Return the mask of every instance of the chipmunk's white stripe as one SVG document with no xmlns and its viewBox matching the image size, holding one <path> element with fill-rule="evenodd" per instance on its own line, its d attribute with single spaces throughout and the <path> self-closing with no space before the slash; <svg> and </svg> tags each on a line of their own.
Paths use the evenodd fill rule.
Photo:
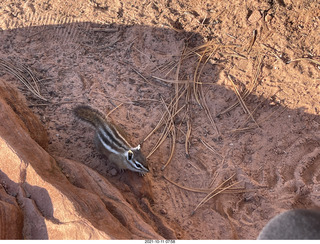
<svg viewBox="0 0 320 244">
<path fill-rule="evenodd" d="M 98 126 L 97 133 L 101 136 L 103 137 L 105 141 L 111 142 L 112 140 L 112 139 L 109 133 L 100 126 L 99 128 Z"/>
<path fill-rule="evenodd" d="M 100 141 L 104 147 L 105 148 L 109 151 L 116 154 L 119 154 L 119 152 L 111 147 L 112 146 L 108 144 L 105 142 L 106 141 L 102 139 L 100 134 L 98 132 L 97 135 Z"/>
<path fill-rule="evenodd" d="M 117 146 L 120 148 L 122 148 L 127 151 L 131 146 L 125 139 L 116 129 L 115 127 L 114 127 L 110 124 L 104 124 L 103 126 L 98 129 L 104 134 L 104 136 L 108 137 L 110 142 L 112 142 Z"/>
<path fill-rule="evenodd" d="M 98 132 L 102 134 L 104 141 L 107 141 L 109 145 L 113 144 L 113 146 L 120 149 L 121 150 L 125 150 L 126 152 L 129 148 L 127 145 L 118 138 L 116 136 L 114 133 L 114 131 L 106 124 L 104 125 L 99 127 Z"/>
<path fill-rule="evenodd" d="M 149 172 L 149 169 L 148 169 L 141 164 L 139 163 L 140 164 L 142 169 L 146 172 Z"/>
<path fill-rule="evenodd" d="M 100 125 L 102 126 L 99 126 L 97 130 L 97 134 L 99 134 L 101 139 L 107 143 L 108 144 L 112 144 L 113 141 L 114 143 L 114 139 L 113 137 L 106 128 L 107 127 Z"/>
</svg>

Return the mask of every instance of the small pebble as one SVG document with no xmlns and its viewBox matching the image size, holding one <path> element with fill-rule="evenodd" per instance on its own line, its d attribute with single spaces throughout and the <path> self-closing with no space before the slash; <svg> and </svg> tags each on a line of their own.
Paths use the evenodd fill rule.
<svg viewBox="0 0 320 244">
<path fill-rule="evenodd" d="M 262 16 L 261 15 L 259 11 L 258 10 L 254 10 L 248 19 L 249 22 L 254 23 L 260 20 Z"/>
<path fill-rule="evenodd" d="M 113 169 L 110 170 L 110 174 L 113 176 L 117 175 L 117 170 L 113 168 Z"/>
<path fill-rule="evenodd" d="M 165 209 L 161 209 L 160 212 L 160 213 L 164 215 L 168 213 L 167 212 Z"/>
</svg>

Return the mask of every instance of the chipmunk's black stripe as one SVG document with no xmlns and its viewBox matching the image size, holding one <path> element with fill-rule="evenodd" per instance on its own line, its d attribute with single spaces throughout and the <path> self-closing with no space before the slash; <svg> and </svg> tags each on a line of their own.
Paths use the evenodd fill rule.
<svg viewBox="0 0 320 244">
<path fill-rule="evenodd" d="M 106 150 L 115 154 L 119 154 L 119 151 L 116 149 L 112 147 L 112 143 L 111 145 L 110 142 L 106 140 L 106 137 L 102 136 L 101 137 L 101 133 L 97 133 L 97 136 L 100 142 Z"/>
<path fill-rule="evenodd" d="M 112 124 L 108 123 L 108 122 L 103 114 L 98 111 L 93 109 L 88 106 L 78 106 L 74 111 L 77 116 L 78 117 L 90 123 L 95 126 L 99 135 L 100 140 L 103 140 L 105 144 L 114 147 L 125 150 L 126 151 L 130 149 L 131 147 L 129 143 L 126 140 L 116 129 Z"/>
<path fill-rule="evenodd" d="M 123 148 L 127 150 L 128 150 L 132 147 L 130 145 L 126 140 L 119 132 L 114 126 L 110 125 L 109 127 L 110 131 L 112 134 L 114 138 L 120 146 L 121 144 Z"/>
<path fill-rule="evenodd" d="M 99 134 L 101 139 L 107 144 L 120 150 L 121 151 L 126 151 L 130 149 L 129 145 L 127 145 L 126 141 L 123 141 L 118 135 L 117 131 L 110 125 L 104 124 L 105 125 L 100 125 L 97 130 L 98 135 Z"/>
</svg>

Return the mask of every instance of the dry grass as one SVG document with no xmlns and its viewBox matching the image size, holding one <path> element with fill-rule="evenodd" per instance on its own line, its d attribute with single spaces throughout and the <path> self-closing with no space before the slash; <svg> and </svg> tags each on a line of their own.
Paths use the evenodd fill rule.
<svg viewBox="0 0 320 244">
<path fill-rule="evenodd" d="M 161 103 L 165 109 L 157 125 L 144 140 L 146 140 L 158 130 L 163 129 L 156 144 L 148 156 L 149 157 L 170 137 L 170 153 L 168 158 L 161 169 L 164 170 L 173 158 L 176 147 L 176 140 L 182 136 L 184 137 L 185 154 L 188 159 L 190 155 L 191 140 L 194 132 L 192 118 L 194 117 L 192 104 L 199 107 L 205 114 L 215 134 L 216 139 L 225 134 L 241 133 L 258 128 L 261 129 L 260 125 L 279 115 L 286 110 L 286 106 L 275 106 L 265 118 L 259 118 L 256 114 L 269 97 L 275 96 L 278 91 L 274 94 L 269 94 L 263 99 L 252 110 L 248 104 L 248 97 L 256 91 L 262 78 L 262 68 L 267 57 L 279 59 L 278 55 L 262 43 L 257 44 L 257 34 L 256 30 L 246 45 L 223 45 L 213 40 L 194 48 L 184 48 L 177 62 L 171 61 L 166 64 L 156 69 L 164 73 L 163 77 L 153 76 L 154 79 L 166 83 L 172 87 L 174 91 L 174 95 L 167 102 L 163 97 Z M 205 90 L 209 89 L 215 82 L 202 82 L 203 74 L 205 67 L 212 64 L 219 65 L 223 63 L 226 76 L 226 84 L 230 84 L 237 101 L 222 111 L 212 115 L 207 102 Z M 163 176 L 169 182 L 182 189 L 189 191 L 207 194 L 194 209 L 192 215 L 204 204 L 218 195 L 224 193 L 242 193 L 248 191 L 243 188 L 236 187 L 240 182 L 234 181 L 235 173 L 231 177 L 221 183 L 216 187 L 212 189 L 201 189 L 184 187 L 174 182 Z M 241 125 L 230 125 L 233 129 L 221 132 L 218 127 L 215 120 L 217 117 L 230 112 L 238 106 L 242 108 L 247 117 Z M 236 78 L 231 73 L 239 73 L 238 62 L 246 62 L 251 65 L 254 74 L 250 80 L 246 83 Z M 222 158 L 222 164 L 225 159 L 225 155 L 223 155 L 201 137 L 198 140 L 210 151 L 214 154 Z M 184 62 L 189 64 L 192 63 L 194 68 L 193 73 L 184 74 L 183 66 Z M 320 66 L 318 61 L 308 58 L 297 58 L 290 62 L 307 61 Z M 213 179 L 213 184 L 217 184 L 216 179 Z M 174 71 L 174 78 L 168 78 L 173 76 Z M 224 62 L 218 62 L 222 59 Z"/>
<path fill-rule="evenodd" d="M 229 189 L 231 189 L 236 185 L 237 185 L 242 182 L 239 182 L 239 181 L 232 183 L 230 183 L 235 174 L 234 174 L 226 180 L 224 181 L 218 186 L 210 191 L 200 202 L 195 208 L 192 212 L 191 215 L 194 215 L 196 211 L 199 207 L 207 202 L 214 197 L 224 192 Z M 226 186 L 224 185 L 228 184 L 229 182 L 230 184 Z M 239 190 L 238 188 L 237 190 Z"/>
<path fill-rule="evenodd" d="M 292 62 L 303 61 L 307 61 L 315 64 L 319 66 L 320 66 L 320 61 L 315 60 L 310 58 L 296 58 L 298 59 L 294 59 L 289 62 L 291 63 Z"/>
<path fill-rule="evenodd" d="M 193 103 L 203 110 L 216 136 L 220 138 L 221 134 L 214 118 L 231 111 L 240 105 L 244 111 L 248 116 L 241 128 L 235 130 L 221 132 L 224 133 L 244 132 L 249 129 L 259 128 L 261 123 L 265 122 L 277 112 L 273 112 L 267 117 L 258 121 L 253 117 L 262 102 L 251 112 L 247 105 L 246 98 L 256 90 L 260 80 L 264 57 L 268 55 L 260 49 L 254 49 L 256 41 L 256 31 L 246 45 L 223 45 L 214 41 L 210 41 L 197 47 L 189 49 L 187 47 L 183 50 L 179 59 L 177 62 L 170 62 L 156 69 L 164 73 L 164 77 L 153 76 L 154 79 L 169 84 L 174 90 L 174 94 L 168 102 L 162 98 L 161 104 L 163 105 L 164 111 L 161 118 L 156 126 L 145 139 L 146 140 L 156 132 L 162 128 L 157 142 L 148 156 L 149 157 L 155 152 L 166 139 L 170 138 L 170 153 L 168 158 L 161 169 L 164 170 L 173 158 L 174 154 L 176 141 L 180 134 L 184 136 L 185 150 L 186 158 L 190 157 L 190 151 L 193 128 L 193 109 L 189 106 Z M 219 57 L 224 59 L 227 81 L 231 86 L 237 98 L 237 102 L 231 105 L 220 113 L 213 115 L 208 106 L 204 90 L 215 83 L 204 83 L 202 80 L 204 70 L 207 65 L 216 64 Z M 246 191 L 244 188 L 235 188 L 240 182 L 233 180 L 235 173 L 232 176 L 213 189 L 201 189 L 184 187 L 170 180 L 164 176 L 166 180 L 178 187 L 185 190 L 208 194 L 199 203 L 192 212 L 193 215 L 197 209 L 211 199 L 222 193 L 242 193 Z M 240 91 L 230 71 L 237 72 L 234 62 L 230 66 L 228 62 L 235 59 L 240 60 L 240 62 L 253 62 L 254 75 L 249 83 L 245 85 L 240 81 L 236 81 L 245 87 Z M 181 68 L 186 61 L 194 64 L 194 72 L 183 77 L 181 74 Z M 198 140 L 210 151 L 225 160 L 224 156 L 202 138 Z M 248 126 L 246 125 L 250 120 L 254 122 L 254 125 Z M 174 73 L 174 78 L 167 78 Z"/>
<path fill-rule="evenodd" d="M 240 181 L 232 182 L 234 181 L 232 181 L 235 176 L 235 174 L 231 176 L 216 187 L 211 189 L 191 188 L 183 186 L 180 185 L 164 176 L 163 176 L 167 181 L 181 189 L 193 192 L 201 193 L 205 193 L 207 194 L 199 203 L 194 209 L 190 215 L 194 215 L 196 211 L 199 207 L 207 202 L 211 199 L 220 194 L 225 193 L 242 193 L 247 191 L 243 187 L 237 188 L 233 187 L 241 183 Z"/>
<path fill-rule="evenodd" d="M 230 82 L 231 82 L 235 92 L 238 99 L 238 103 L 240 104 L 243 109 L 245 113 L 249 114 L 249 115 L 253 121 L 254 121 L 258 128 L 259 127 L 260 127 L 254 118 L 252 114 L 245 103 L 236 86 L 230 76 L 229 74 L 228 77 L 228 78 Z"/>
<path fill-rule="evenodd" d="M 14 64 L 5 60 L 1 59 L 0 60 L 0 67 L 1 67 L 9 73 L 13 75 L 15 77 L 26 86 L 29 91 L 38 98 L 44 101 L 49 101 L 41 95 L 39 85 L 38 86 L 39 81 L 37 78 L 29 68 L 22 64 Z"/>
<path fill-rule="evenodd" d="M 190 140 L 192 136 L 192 112 L 190 108 L 191 101 L 195 101 L 198 106 L 203 110 L 217 136 L 221 135 L 211 111 L 209 109 L 204 91 L 204 86 L 209 86 L 214 83 L 203 83 L 201 79 L 205 66 L 211 64 L 212 58 L 218 55 L 227 56 L 231 58 L 235 57 L 248 60 L 246 53 L 252 48 L 253 42 L 245 49 L 245 53 L 241 53 L 239 45 L 222 45 L 213 41 L 211 41 L 197 47 L 189 49 L 186 47 L 182 52 L 178 62 L 170 62 L 156 69 L 164 73 L 164 78 L 153 76 L 153 79 L 173 85 L 175 93 L 171 100 L 166 103 L 163 99 L 162 104 L 165 110 L 157 125 L 147 136 L 144 140 L 145 141 L 159 129 L 163 128 L 158 140 L 156 144 L 147 157 L 150 157 L 169 136 L 171 138 L 170 146 L 171 150 L 169 159 L 162 168 L 163 170 L 172 158 L 174 152 L 177 135 L 175 120 L 179 113 L 183 110 L 184 114 L 183 122 L 187 125 L 185 131 L 180 130 L 185 137 L 185 153 L 186 157 L 190 156 L 189 150 L 191 145 Z M 246 105 L 244 100 L 256 87 L 261 68 L 262 60 L 261 55 L 258 59 L 257 72 L 248 88 L 242 95 L 237 89 L 231 78 L 230 78 L 239 101 L 218 115 L 228 112 L 240 104 L 255 123 L 259 127 L 252 114 Z M 194 78 L 190 79 L 180 78 L 180 70 L 183 63 L 191 58 L 195 66 L 194 73 L 189 75 Z M 175 70 L 174 79 L 166 78 Z"/>
<path fill-rule="evenodd" d="M 258 84 L 258 80 L 260 76 L 261 72 L 263 57 L 264 56 L 260 55 L 256 58 L 258 61 L 258 63 L 256 67 L 256 72 L 254 76 L 252 82 L 251 80 L 250 84 L 240 96 L 242 101 L 246 101 L 245 100 L 256 88 Z M 235 108 L 241 103 L 238 101 L 230 106 L 226 109 L 219 113 L 217 116 L 220 116 L 224 114 L 229 112 Z M 229 73 L 228 76 L 230 76 Z"/>
</svg>

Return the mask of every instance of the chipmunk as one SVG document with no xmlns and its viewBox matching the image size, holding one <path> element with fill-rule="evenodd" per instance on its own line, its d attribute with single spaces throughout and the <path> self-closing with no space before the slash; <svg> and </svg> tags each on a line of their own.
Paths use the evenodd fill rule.
<svg viewBox="0 0 320 244">
<path fill-rule="evenodd" d="M 109 161 L 117 166 L 120 170 L 124 169 L 128 169 L 135 172 L 138 172 L 143 175 L 149 171 L 146 159 L 144 155 L 142 154 L 140 146 L 132 147 L 125 138 L 116 128 L 112 123 L 108 121 L 105 115 L 98 111 L 88 106 L 83 105 L 74 108 L 74 114 L 79 118 L 91 124 L 95 127 L 96 131 L 95 137 L 94 141 L 97 148 L 102 154 L 106 155 Z"/>
</svg>

